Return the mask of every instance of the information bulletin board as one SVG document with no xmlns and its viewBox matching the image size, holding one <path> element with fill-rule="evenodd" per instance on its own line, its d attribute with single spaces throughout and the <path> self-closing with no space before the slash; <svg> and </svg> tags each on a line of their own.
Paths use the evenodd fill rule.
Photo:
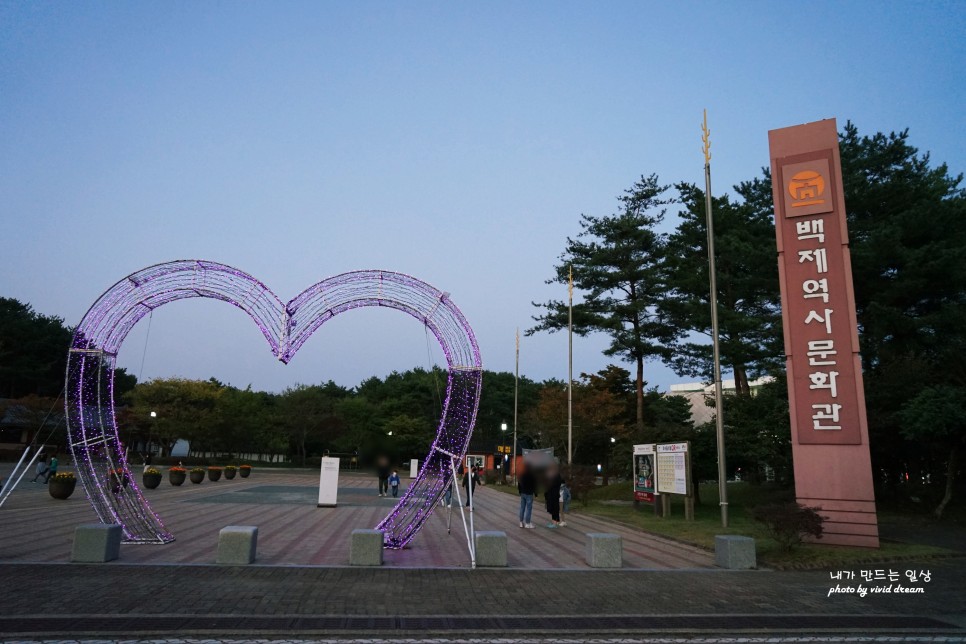
<svg viewBox="0 0 966 644">
<path fill-rule="evenodd" d="M 689 442 L 658 444 L 656 450 L 657 491 L 660 494 L 676 494 L 691 496 Z"/>
</svg>

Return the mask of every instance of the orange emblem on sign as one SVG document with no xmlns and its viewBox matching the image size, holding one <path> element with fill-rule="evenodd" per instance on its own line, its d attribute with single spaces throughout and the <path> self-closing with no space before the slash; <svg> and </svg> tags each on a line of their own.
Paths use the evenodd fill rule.
<svg viewBox="0 0 966 644">
<path fill-rule="evenodd" d="M 824 199 L 819 198 L 825 191 L 825 179 L 821 174 L 813 170 L 804 170 L 793 175 L 788 184 L 788 192 L 792 198 L 791 207 L 795 208 L 816 205 L 825 203 Z"/>
</svg>

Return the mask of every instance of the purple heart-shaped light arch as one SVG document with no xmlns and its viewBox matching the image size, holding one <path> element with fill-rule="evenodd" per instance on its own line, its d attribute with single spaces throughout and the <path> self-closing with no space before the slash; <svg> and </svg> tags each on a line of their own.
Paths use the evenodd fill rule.
<svg viewBox="0 0 966 644">
<path fill-rule="evenodd" d="M 378 527 L 386 532 L 386 547 L 401 548 L 410 542 L 435 508 L 449 481 L 451 454 L 463 459 L 475 424 L 481 387 L 482 363 L 474 332 L 447 294 L 407 274 L 377 270 L 349 272 L 322 280 L 285 304 L 265 285 L 246 273 L 221 263 L 197 260 L 182 260 L 150 266 L 117 282 L 94 303 L 75 330 L 68 360 L 65 403 L 70 447 L 79 478 L 101 522 L 121 524 L 126 543 L 165 543 L 174 539 L 148 504 L 130 471 L 117 430 L 113 402 L 113 370 L 120 345 L 137 322 L 158 307 L 177 300 L 199 297 L 223 300 L 245 311 L 256 322 L 276 357 L 286 364 L 319 327 L 340 313 L 359 307 L 380 306 L 401 310 L 422 322 L 437 337 L 448 363 L 447 393 L 437 434 L 416 480 Z"/>
</svg>

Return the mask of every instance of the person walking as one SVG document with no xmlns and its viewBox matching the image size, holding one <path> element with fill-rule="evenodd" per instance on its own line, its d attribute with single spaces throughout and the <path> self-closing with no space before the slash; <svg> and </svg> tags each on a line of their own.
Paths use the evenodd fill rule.
<svg viewBox="0 0 966 644">
<path fill-rule="evenodd" d="M 467 498 L 465 504 L 472 512 L 473 508 L 471 502 L 471 495 L 475 494 L 476 486 L 481 482 L 477 472 L 477 468 L 474 466 L 463 475 L 462 485 L 467 491 Z"/>
<path fill-rule="evenodd" d="M 41 454 L 38 458 L 35 470 L 35 476 L 30 482 L 37 482 L 37 479 L 45 475 L 47 471 L 47 466 L 46 459 L 45 455 Z"/>
<path fill-rule="evenodd" d="M 397 471 L 394 469 L 391 475 L 388 480 L 389 485 L 392 491 L 392 495 L 394 498 L 398 497 L 398 493 L 400 484 L 400 478 Z"/>
<path fill-rule="evenodd" d="M 389 489 L 389 477 L 391 472 L 388 459 L 385 457 L 381 457 L 378 461 L 377 466 L 378 488 L 379 486 L 378 494 L 381 498 L 387 496 Z"/>
<path fill-rule="evenodd" d="M 534 529 L 532 522 L 532 515 L 534 496 L 536 493 L 537 481 L 530 468 L 525 466 L 523 473 L 518 478 L 518 491 L 520 498 L 519 521 L 520 528 Z"/>
<path fill-rule="evenodd" d="M 561 486 L 564 482 L 557 465 L 551 465 L 547 471 L 547 481 L 544 495 L 546 502 L 546 508 L 551 517 L 551 521 L 547 524 L 547 528 L 555 529 L 560 527 L 560 500 Z"/>
<path fill-rule="evenodd" d="M 51 457 L 50 463 L 45 476 L 44 483 L 48 483 L 50 477 L 57 474 L 58 466 L 58 461 L 55 455 Z"/>
</svg>

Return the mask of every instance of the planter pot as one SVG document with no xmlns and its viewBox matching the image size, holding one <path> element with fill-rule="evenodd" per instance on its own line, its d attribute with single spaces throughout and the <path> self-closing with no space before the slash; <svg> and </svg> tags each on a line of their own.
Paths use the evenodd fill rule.
<svg viewBox="0 0 966 644">
<path fill-rule="evenodd" d="M 63 500 L 69 498 L 76 488 L 76 478 L 69 481 L 56 481 L 52 479 L 48 483 L 48 491 L 51 497 Z"/>
<path fill-rule="evenodd" d="M 196 484 L 200 484 L 204 479 L 205 475 L 205 471 L 201 471 L 197 472 L 193 471 L 189 473 L 189 477 L 192 483 Z"/>
<path fill-rule="evenodd" d="M 143 486 L 148 489 L 156 489 L 160 485 L 162 480 L 162 476 L 160 473 L 156 474 L 149 474 L 145 473 L 142 477 Z"/>
<path fill-rule="evenodd" d="M 228 469 L 224 470 L 224 477 L 228 480 L 234 479 L 236 475 L 237 470 L 233 469 Z"/>
<path fill-rule="evenodd" d="M 251 468 L 240 468 L 239 471 L 241 477 L 244 478 L 248 478 L 251 473 Z"/>
<path fill-rule="evenodd" d="M 182 485 L 185 481 L 187 476 L 186 472 L 180 471 L 175 471 L 169 470 L 169 481 L 171 485 L 178 486 Z"/>
<path fill-rule="evenodd" d="M 209 480 L 213 481 L 217 481 L 221 478 L 222 470 L 218 469 L 219 470 L 209 469 L 207 473 Z"/>
</svg>

